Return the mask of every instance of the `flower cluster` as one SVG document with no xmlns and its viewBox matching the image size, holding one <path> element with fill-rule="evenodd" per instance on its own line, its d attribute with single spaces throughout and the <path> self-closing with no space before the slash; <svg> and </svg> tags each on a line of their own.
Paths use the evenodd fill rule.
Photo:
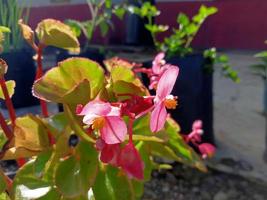
<svg viewBox="0 0 267 200">
<path fill-rule="evenodd" d="M 194 146 L 198 148 L 199 152 L 202 154 L 202 158 L 204 159 L 213 157 L 214 153 L 215 155 L 215 148 L 212 144 L 208 143 L 201 143 L 202 139 L 201 140 L 201 136 L 204 132 L 202 128 L 202 122 L 201 120 L 196 120 L 193 124 L 192 126 L 192 130 L 190 134 L 184 136 L 185 140 L 187 143 L 191 142 Z"/>
<path fill-rule="evenodd" d="M 77 108 L 77 114 L 83 116 L 83 123 L 89 125 L 91 131 L 92 130 L 98 135 L 96 143 L 96 148 L 100 153 L 100 159 L 103 163 L 107 163 L 117 167 L 121 167 L 128 176 L 138 179 L 144 179 L 143 175 L 144 165 L 141 157 L 133 142 L 133 125 L 134 121 L 145 114 L 151 112 L 150 123 L 151 132 L 158 132 L 163 129 L 168 115 L 167 109 L 175 109 L 177 105 L 177 97 L 171 95 L 174 86 L 179 73 L 179 67 L 167 64 L 164 58 L 164 53 L 160 53 L 156 57 L 152 64 L 152 68 L 148 69 L 138 68 L 137 72 L 144 72 L 150 77 L 150 89 L 156 89 L 156 96 L 139 96 L 131 94 L 126 94 L 131 98 L 117 102 L 106 102 L 100 99 L 93 100 L 83 107 L 79 105 Z M 185 139 L 188 141 L 201 142 L 200 134 L 202 133 L 201 122 L 199 121 L 194 123 L 192 133 Z M 209 149 L 205 146 L 208 146 L 203 144 L 199 145 L 199 149 L 203 155 L 210 155 Z M 129 124 L 127 126 L 125 121 Z"/>
</svg>

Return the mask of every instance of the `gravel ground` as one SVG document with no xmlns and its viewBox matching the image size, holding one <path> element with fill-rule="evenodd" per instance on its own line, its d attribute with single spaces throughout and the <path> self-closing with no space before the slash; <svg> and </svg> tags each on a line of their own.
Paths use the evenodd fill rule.
<svg viewBox="0 0 267 200">
<path fill-rule="evenodd" d="M 179 165 L 175 165 L 172 171 L 154 172 L 151 181 L 146 184 L 145 188 L 145 192 L 143 200 L 263 200 L 267 199 L 267 186 L 259 183 L 250 181 L 238 176 L 211 170 L 206 174 L 204 174 L 194 169 Z"/>
</svg>

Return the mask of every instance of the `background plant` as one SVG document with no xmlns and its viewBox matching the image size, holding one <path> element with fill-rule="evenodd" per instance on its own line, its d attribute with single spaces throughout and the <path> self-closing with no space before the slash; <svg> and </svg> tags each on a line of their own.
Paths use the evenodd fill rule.
<svg viewBox="0 0 267 200">
<path fill-rule="evenodd" d="M 178 68 L 174 66 L 161 66 L 165 63 L 160 60 L 155 68 L 167 69 L 151 75 L 158 77 L 158 87 L 156 97 L 151 95 L 134 72 L 136 65 L 116 59 L 106 61 L 107 71 L 94 61 L 84 58 L 71 58 L 61 62 L 45 74 L 39 73 L 39 77 L 33 85 L 33 94 L 42 101 L 59 103 L 63 104 L 64 112 L 52 115 L 48 113 L 41 116 L 30 114 L 15 118 L 10 126 L 2 116 L 0 111 L 1 139 L 1 145 L 0 160 L 15 159 L 21 164 L 13 181 L 0 170 L 0 198 L 15 199 L 51 199 L 55 200 L 66 199 L 141 199 L 145 182 L 150 180 L 152 169 L 168 169 L 172 166 L 156 161 L 155 157 L 174 160 L 205 171 L 207 169 L 198 155 L 186 142 L 193 142 L 205 158 L 214 154 L 214 147 L 201 142 L 200 136 L 203 132 L 199 121 L 193 124 L 192 131 L 188 136 L 181 136 L 178 124 L 166 115 L 161 123 L 162 127 L 155 126 L 155 120 L 151 120 L 157 111 L 158 107 L 174 108 L 176 104 L 176 98 L 170 95 L 171 90 L 178 74 Z M 41 59 L 41 47 L 51 45 L 62 48 L 77 48 L 77 41 L 72 32 L 58 21 L 50 19 L 46 19 L 39 23 L 35 32 L 39 40 L 37 45 L 34 39 L 34 33 L 30 27 L 20 22 L 24 38 L 38 53 L 38 66 Z M 10 102 L 13 92 L 14 85 L 8 89 L 8 83 L 4 81 L 4 76 L 8 69 L 5 61 L 1 60 L 0 64 L 1 86 L 4 96 L 0 96 Z M 102 135 L 106 130 L 107 126 L 113 126 L 112 134 L 116 134 L 123 130 L 127 130 L 125 138 L 119 137 L 106 137 Z M 165 87 L 165 79 L 172 75 L 172 83 Z M 110 120 L 114 120 L 119 123 L 105 124 Z M 153 103 L 152 100 L 157 97 L 160 101 Z M 128 124 L 117 129 L 118 124 Z M 119 162 L 114 162 L 117 156 Z M 85 115 L 84 119 L 79 115 Z"/>
<path fill-rule="evenodd" d="M 84 49 L 86 49 L 91 41 L 97 28 L 99 27 L 101 32 L 102 37 L 106 36 L 109 31 L 110 28 L 114 28 L 113 26 L 112 19 L 112 15 L 115 14 L 118 18 L 122 19 L 124 15 L 125 11 L 123 4 L 119 5 L 114 5 L 112 4 L 112 0 L 99 0 L 101 1 L 93 0 L 87 0 L 87 3 L 91 17 L 91 19 L 81 22 L 76 20 L 70 19 L 65 22 L 72 28 L 72 29 L 76 34 L 77 38 L 78 37 L 83 33 L 87 40 Z"/>
<path fill-rule="evenodd" d="M 253 73 L 260 76 L 261 77 L 265 80 L 267 79 L 267 51 L 263 51 L 261 52 L 256 54 L 255 57 L 255 58 L 259 58 L 261 62 L 262 63 L 256 64 L 251 66 Z"/>
<path fill-rule="evenodd" d="M 149 2 L 144 2 L 140 8 L 131 5 L 128 9 L 130 12 L 136 14 L 142 18 L 147 19 L 148 23 L 145 25 L 146 29 L 150 32 L 155 46 L 158 51 L 162 51 L 166 53 L 167 57 L 177 56 L 182 57 L 195 52 L 191 45 L 193 41 L 203 24 L 209 16 L 214 15 L 218 11 L 216 7 L 207 7 L 204 5 L 200 6 L 198 13 L 190 19 L 186 14 L 182 12 L 178 14 L 177 19 L 178 28 L 173 28 L 170 36 L 164 38 L 162 42 L 157 39 L 158 34 L 166 31 L 170 28 L 166 25 L 156 24 L 154 18 L 160 15 L 160 11 L 153 5 Z M 208 72 L 212 72 L 214 64 L 221 66 L 222 72 L 224 76 L 229 78 L 235 82 L 239 82 L 238 73 L 230 67 L 228 56 L 222 55 L 218 56 L 216 48 L 206 49 L 203 54 L 205 58 L 209 59 L 208 65 L 207 63 L 204 69 Z"/>
<path fill-rule="evenodd" d="M 26 8 L 22 5 L 22 6 L 19 5 L 17 0 L 1 0 L 0 3 L 0 25 L 8 27 L 11 31 L 11 34 L 7 34 L 3 43 L 4 49 L 4 50 L 8 52 L 13 50 L 17 50 L 23 48 L 24 43 L 23 38 L 22 38 L 20 33 L 20 29 L 17 23 L 19 19 L 23 19 L 23 21 L 27 23 L 29 18 L 30 11 L 30 7 Z"/>
</svg>

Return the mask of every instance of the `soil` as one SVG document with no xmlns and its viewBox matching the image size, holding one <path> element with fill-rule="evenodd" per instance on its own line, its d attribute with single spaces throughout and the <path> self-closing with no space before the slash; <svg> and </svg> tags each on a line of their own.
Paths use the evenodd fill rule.
<svg viewBox="0 0 267 200">
<path fill-rule="evenodd" d="M 263 200 L 267 199 L 267 185 L 265 185 L 256 181 L 248 180 L 242 177 L 221 172 L 210 169 L 208 173 L 203 173 L 191 168 L 178 164 L 177 163 L 171 171 L 167 171 L 153 172 L 151 181 L 145 184 L 145 192 L 142 200 Z"/>
</svg>

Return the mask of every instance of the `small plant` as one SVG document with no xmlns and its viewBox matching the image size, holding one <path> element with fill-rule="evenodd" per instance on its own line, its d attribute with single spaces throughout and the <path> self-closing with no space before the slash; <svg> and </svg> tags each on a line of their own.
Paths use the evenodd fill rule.
<svg viewBox="0 0 267 200">
<path fill-rule="evenodd" d="M 0 3 L 0 25 L 7 27 L 11 30 L 11 33 L 6 35 L 5 38 L 4 42 L 2 44 L 5 52 L 15 51 L 23 48 L 24 42 L 22 37 L 21 36 L 20 29 L 17 23 L 19 19 L 23 19 L 23 21 L 27 22 L 29 17 L 30 9 L 31 8 L 28 8 L 20 7 L 17 0 L 1 0 Z"/>
<path fill-rule="evenodd" d="M 166 25 L 162 25 L 156 24 L 152 19 L 160 15 L 160 11 L 153 5 L 149 2 L 144 2 L 141 8 L 139 8 L 131 5 L 128 9 L 131 13 L 135 13 L 142 18 L 147 19 L 148 23 L 145 25 L 146 29 L 150 32 L 154 42 L 155 48 L 159 51 L 165 52 L 168 58 L 175 56 L 183 57 L 194 52 L 194 51 L 191 45 L 194 39 L 199 31 L 201 27 L 208 17 L 214 14 L 218 11 L 216 7 L 207 7 L 204 5 L 201 6 L 197 14 L 190 19 L 185 13 L 179 13 L 177 17 L 178 28 L 174 28 L 171 35 L 165 38 L 162 42 L 157 39 L 157 35 L 168 30 L 170 28 Z M 237 72 L 231 68 L 228 62 L 229 58 L 225 55 L 217 56 L 216 48 L 212 48 L 204 51 L 204 57 L 209 59 L 209 64 L 205 68 L 206 71 L 211 72 L 213 71 L 213 65 L 218 64 L 221 66 L 223 74 L 235 82 L 240 82 Z"/>
<path fill-rule="evenodd" d="M 122 5 L 112 5 L 112 0 L 102 0 L 98 1 L 94 0 L 87 0 L 87 4 L 89 8 L 90 16 L 91 14 L 91 18 L 92 19 L 81 22 L 76 20 L 70 19 L 65 22 L 72 28 L 72 29 L 76 34 L 77 38 L 78 37 L 83 33 L 87 40 L 84 49 L 86 49 L 91 41 L 97 28 L 99 27 L 101 32 L 102 37 L 106 36 L 109 30 L 109 28 L 113 28 L 112 19 L 111 21 L 112 14 L 114 14 L 121 19 L 123 18 L 125 11 L 125 10 Z"/>
<path fill-rule="evenodd" d="M 192 132 L 187 136 L 180 134 L 179 126 L 168 114 L 168 109 L 175 109 L 178 98 L 170 94 L 179 73 L 179 67 L 167 64 L 162 55 L 156 57 L 151 68 L 144 71 L 149 77 L 155 91 L 156 95 L 151 95 L 136 74 L 142 70 L 139 65 L 115 58 L 105 61 L 106 71 L 97 63 L 91 60 L 79 57 L 66 59 L 43 75 L 41 67 L 41 53 L 43 48 L 48 45 L 69 49 L 78 49 L 77 40 L 67 26 L 56 20 L 46 19 L 39 23 L 35 32 L 39 40 L 39 44 L 35 44 L 34 33 L 30 27 L 20 22 L 24 37 L 37 53 L 38 66 L 37 79 L 33 86 L 33 95 L 42 101 L 44 106 L 46 102 L 62 103 L 65 111 L 51 116 L 42 106 L 43 116 L 29 114 L 25 116 L 16 117 L 10 98 L 12 97 L 14 84 L 8 84 L 4 78 L 7 68 L 6 62 L 0 59 L 0 81 L 3 94 L 0 98 L 4 98 L 10 112 L 11 124 L 6 121 L 0 113 L 1 139 L 0 144 L 2 144 L 0 155 L 1 160 L 16 159 L 20 167 L 14 179 L 11 179 L 0 169 L 0 197 L 14 199 L 51 199 L 55 200 L 66 199 L 140 199 L 143 192 L 144 183 L 150 180 L 152 170 L 167 169 L 172 166 L 156 161 L 155 157 L 174 160 L 205 171 L 207 170 L 200 157 L 187 143 L 192 143 L 204 158 L 213 156 L 215 149 L 211 144 L 201 143 L 201 137 L 203 133 L 201 121 L 196 121 L 192 126 Z"/>
<path fill-rule="evenodd" d="M 260 76 L 261 77 L 265 80 L 267 79 L 267 51 L 262 51 L 264 52 L 261 52 L 255 55 L 255 58 L 259 58 L 261 61 L 261 63 L 260 64 L 256 64 L 251 66 L 253 73 Z"/>
</svg>

